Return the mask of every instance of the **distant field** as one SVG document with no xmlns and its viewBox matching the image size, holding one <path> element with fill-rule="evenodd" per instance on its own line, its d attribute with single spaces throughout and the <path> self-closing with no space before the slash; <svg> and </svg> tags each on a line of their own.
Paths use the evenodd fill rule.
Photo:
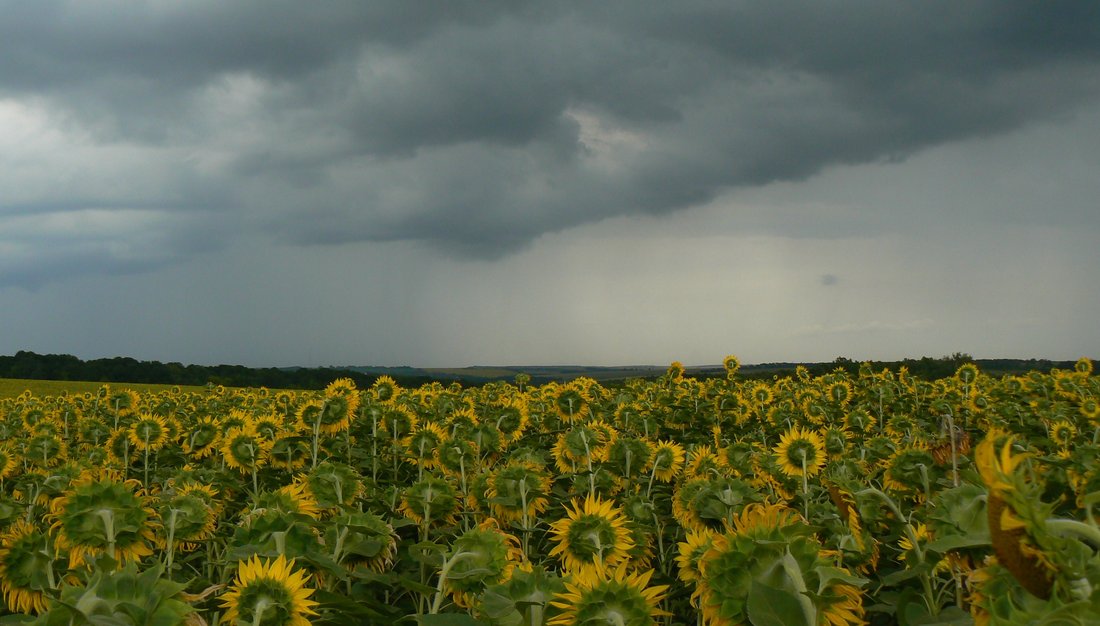
<svg viewBox="0 0 1100 626">
<path fill-rule="evenodd" d="M 24 390 L 30 390 L 34 396 L 55 396 L 65 392 L 72 394 L 82 394 L 86 392 L 94 392 L 104 385 L 109 384 L 115 389 L 130 389 L 143 393 L 153 393 L 174 388 L 172 385 L 130 383 L 108 383 L 84 381 L 60 381 L 0 378 L 0 399 L 19 396 Z M 180 386 L 181 389 L 192 391 L 203 391 L 206 387 L 198 386 Z"/>
</svg>

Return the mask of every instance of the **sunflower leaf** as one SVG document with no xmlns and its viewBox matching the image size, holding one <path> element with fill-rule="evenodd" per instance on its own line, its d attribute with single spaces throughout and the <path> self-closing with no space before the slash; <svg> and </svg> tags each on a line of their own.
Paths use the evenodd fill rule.
<svg viewBox="0 0 1100 626">
<path fill-rule="evenodd" d="M 802 604 L 797 595 L 784 589 L 770 586 L 754 580 L 752 583 L 746 606 L 748 619 L 755 626 L 791 626 L 799 624 L 812 625 L 803 611 Z"/>
</svg>

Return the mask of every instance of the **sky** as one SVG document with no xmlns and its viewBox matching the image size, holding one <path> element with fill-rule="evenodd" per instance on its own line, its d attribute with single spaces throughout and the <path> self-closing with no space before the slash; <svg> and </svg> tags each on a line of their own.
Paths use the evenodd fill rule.
<svg viewBox="0 0 1100 626">
<path fill-rule="evenodd" d="M 1100 4 L 1039 2 L 704 1 L 556 2 L 296 0 L 0 0 L 0 350 L 251 366 L 386 365 L 713 364 L 734 353 L 745 363 L 915 358 L 965 352 L 979 358 L 1100 358 Z"/>
</svg>

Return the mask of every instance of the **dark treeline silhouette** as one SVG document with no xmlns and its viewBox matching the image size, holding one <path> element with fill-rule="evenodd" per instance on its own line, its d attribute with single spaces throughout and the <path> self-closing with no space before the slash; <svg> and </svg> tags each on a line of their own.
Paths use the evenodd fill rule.
<svg viewBox="0 0 1100 626">
<path fill-rule="evenodd" d="M 6 378 L 115 383 L 143 383 L 181 385 L 200 385 L 212 384 L 236 387 L 264 387 L 284 389 L 322 389 L 337 378 L 351 378 L 359 388 L 370 387 L 378 376 L 334 368 L 253 368 L 237 365 L 186 365 L 176 362 L 141 361 L 127 357 L 104 358 L 85 361 L 71 355 L 41 355 L 26 351 L 19 351 L 13 356 L 0 356 L 0 378 Z M 392 376 L 398 384 L 408 387 L 416 387 L 431 381 L 428 377 L 411 377 Z"/>
</svg>

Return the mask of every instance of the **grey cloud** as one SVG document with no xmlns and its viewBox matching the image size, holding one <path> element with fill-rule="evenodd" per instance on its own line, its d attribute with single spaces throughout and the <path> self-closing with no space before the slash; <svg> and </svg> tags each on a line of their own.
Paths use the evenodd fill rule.
<svg viewBox="0 0 1100 626">
<path fill-rule="evenodd" d="M 830 166 L 899 159 L 941 143 L 995 134 L 1070 112 L 1100 92 L 1100 9 L 1087 4 L 981 3 L 845 3 L 609 2 L 605 3 L 197 2 L 157 5 L 43 2 L 6 4 L 0 31 L 0 96 L 44 103 L 95 142 L 161 146 L 194 156 L 199 165 L 183 167 L 166 204 L 235 211 L 241 224 L 302 244 L 418 239 L 457 254 L 491 259 L 521 248 L 541 235 L 618 215 L 667 213 L 709 201 L 728 189 L 807 178 Z M 77 187 L 42 202 L 87 206 L 97 204 L 94 189 Z M 0 211 L 19 210 L 0 199 Z"/>
</svg>

